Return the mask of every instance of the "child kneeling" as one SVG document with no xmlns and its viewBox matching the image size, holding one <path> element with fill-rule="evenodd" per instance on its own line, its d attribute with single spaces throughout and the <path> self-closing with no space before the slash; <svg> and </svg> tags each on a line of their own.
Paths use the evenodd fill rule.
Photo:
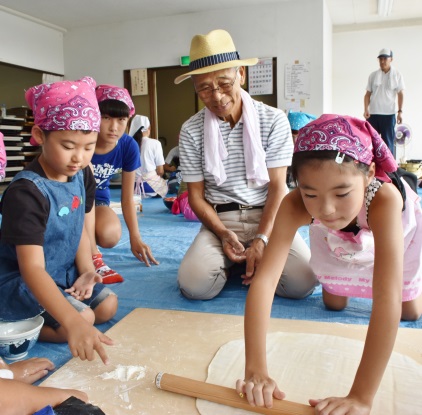
<svg viewBox="0 0 422 415">
<path fill-rule="evenodd" d="M 78 81 L 64 81 L 32 87 L 26 93 L 25 97 L 34 114 L 34 125 L 32 129 L 32 139 L 43 148 L 41 154 L 22 171 L 17 174 L 3 195 L 0 206 L 2 216 L 0 246 L 0 319 L 7 321 L 26 319 L 42 314 L 46 321 L 39 336 L 42 341 L 67 342 L 74 357 L 92 360 L 96 351 L 105 364 L 109 361 L 102 344 L 112 344 L 112 340 L 93 327 L 93 323 L 103 323 L 112 318 L 117 310 L 117 297 L 113 292 L 101 284 L 101 277 L 96 273 L 91 259 L 89 240 L 84 229 L 85 214 L 91 210 L 95 195 L 95 181 L 89 166 L 95 147 L 100 126 L 101 117 L 95 93 L 95 82 L 92 78 L 86 77 Z"/>
</svg>

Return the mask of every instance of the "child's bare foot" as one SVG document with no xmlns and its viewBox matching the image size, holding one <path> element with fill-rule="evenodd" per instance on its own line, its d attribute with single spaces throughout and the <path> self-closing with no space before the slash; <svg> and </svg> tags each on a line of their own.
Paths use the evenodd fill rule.
<svg viewBox="0 0 422 415">
<path fill-rule="evenodd" d="M 94 272 L 87 272 L 80 275 L 78 279 L 76 280 L 71 288 L 65 290 L 65 292 L 71 294 L 74 298 L 78 300 L 82 300 L 90 298 L 92 294 L 93 288 L 96 283 L 102 282 L 102 277 L 98 274 Z"/>
</svg>

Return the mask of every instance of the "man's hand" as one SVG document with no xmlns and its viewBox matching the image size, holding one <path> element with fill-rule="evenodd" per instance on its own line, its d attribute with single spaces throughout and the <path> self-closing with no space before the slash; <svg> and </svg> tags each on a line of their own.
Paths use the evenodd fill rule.
<svg viewBox="0 0 422 415">
<path fill-rule="evenodd" d="M 223 250 L 225 254 L 231 261 L 236 263 L 240 263 L 246 260 L 245 249 L 243 245 L 239 241 L 237 235 L 233 231 L 227 230 L 221 239 Z"/>
</svg>

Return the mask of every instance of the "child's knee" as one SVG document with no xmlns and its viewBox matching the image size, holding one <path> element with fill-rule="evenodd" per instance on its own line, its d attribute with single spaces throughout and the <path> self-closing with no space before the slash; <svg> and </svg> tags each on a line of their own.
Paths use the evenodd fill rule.
<svg viewBox="0 0 422 415">
<path fill-rule="evenodd" d="M 406 321 L 418 321 L 422 314 L 422 297 L 420 297 L 416 299 L 411 301 L 406 301 L 402 303 L 402 311 L 401 320 Z"/>
<path fill-rule="evenodd" d="M 323 289 L 323 301 L 326 308 L 333 311 L 341 311 L 345 309 L 347 307 L 348 303 L 348 297 L 341 296 L 328 293 L 328 292 Z"/>
<path fill-rule="evenodd" d="M 114 317 L 117 311 L 118 307 L 118 299 L 115 294 L 111 294 L 106 298 L 94 309 L 95 321 L 96 324 L 100 324 L 108 321 Z"/>
<path fill-rule="evenodd" d="M 96 234 L 96 242 L 100 247 L 109 249 L 112 248 L 117 245 L 121 237 L 121 228 L 120 230 L 112 231 L 106 230 L 108 231 L 101 231 Z"/>
<path fill-rule="evenodd" d="M 415 321 L 419 320 L 422 314 L 421 311 L 417 310 L 402 310 L 401 320 L 404 321 Z"/>
<path fill-rule="evenodd" d="M 421 313 L 415 313 L 411 314 L 402 314 L 401 319 L 403 321 L 416 321 L 420 319 L 421 315 Z"/>
<path fill-rule="evenodd" d="M 336 304 L 328 303 L 324 301 L 324 304 L 327 309 L 331 311 L 343 311 L 346 307 L 346 305 L 340 304 Z"/>
<path fill-rule="evenodd" d="M 96 243 L 100 246 L 104 248 L 111 248 L 115 246 L 119 241 L 121 237 L 122 231 L 120 220 L 115 220 L 113 216 L 108 216 L 100 220 L 96 221 L 95 230 Z"/>
</svg>

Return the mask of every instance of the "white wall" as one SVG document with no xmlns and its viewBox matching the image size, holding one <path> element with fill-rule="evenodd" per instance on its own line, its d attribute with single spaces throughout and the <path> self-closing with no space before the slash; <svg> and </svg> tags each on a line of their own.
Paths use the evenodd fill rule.
<svg viewBox="0 0 422 415">
<path fill-rule="evenodd" d="M 324 0 L 297 0 L 271 5 L 259 5 L 253 7 L 138 21 L 108 26 L 98 26 L 66 32 L 13 15 L 0 10 L 0 38 L 4 40 L 0 49 L 0 61 L 12 64 L 58 74 L 65 74 L 67 79 L 75 79 L 85 75 L 91 75 L 100 83 L 123 85 L 123 70 L 135 68 L 171 66 L 178 64 L 180 56 L 189 54 L 190 40 L 194 34 L 207 32 L 216 28 L 223 28 L 230 32 L 242 57 L 277 57 L 278 106 L 284 109 L 284 66 L 297 60 L 311 63 L 311 99 L 306 101 L 303 110 L 318 115 L 324 112 L 331 112 L 363 118 L 363 98 L 369 73 L 378 68 L 377 54 L 382 47 L 390 47 L 394 52 L 394 64 L 403 74 L 406 84 L 403 119 L 411 126 L 414 138 L 406 150 L 407 158 L 422 159 L 422 118 L 418 111 L 422 94 L 422 85 L 419 73 L 422 66 L 422 57 L 416 45 L 422 38 L 422 26 L 413 26 L 332 33 L 330 19 Z"/>
<path fill-rule="evenodd" d="M 0 10 L 0 37 L 1 41 L 0 52 L 0 61 L 6 63 L 39 70 L 49 73 L 60 74 L 64 74 L 63 32 L 5 12 Z"/>
<path fill-rule="evenodd" d="M 333 112 L 350 115 L 363 119 L 363 112 L 364 108 L 363 101 L 369 74 L 380 67 L 377 58 L 379 50 L 385 47 L 393 50 L 393 64 L 403 75 L 406 87 L 404 93 L 403 122 L 411 126 L 413 138 L 406 150 L 406 159 L 422 159 L 422 117 L 419 111 L 421 107 L 422 85 L 421 78 L 422 56 L 417 45 L 422 38 L 422 26 L 407 26 L 394 28 L 333 33 Z M 402 148 L 397 148 L 397 155 L 398 159 L 403 155 Z"/>
<path fill-rule="evenodd" d="M 332 23 L 327 6 L 324 1 L 323 18 L 323 46 L 324 44 L 323 53 L 323 84 L 322 88 L 323 98 L 323 113 L 330 113 L 332 110 L 332 42 Z M 319 113 L 314 115 L 320 115 Z"/>
<path fill-rule="evenodd" d="M 305 111 L 317 114 L 322 113 L 324 105 L 323 83 L 323 0 L 297 0 L 277 4 L 256 6 L 203 13 L 190 14 L 109 25 L 91 27 L 67 32 L 64 39 L 66 78 L 75 79 L 85 75 L 91 75 L 100 83 L 123 85 L 123 70 L 138 68 L 171 66 L 179 64 L 179 57 L 189 54 L 190 42 L 193 35 L 220 28 L 229 31 L 242 58 L 259 57 L 277 57 L 278 101 L 280 109 L 284 107 L 284 66 L 297 60 L 311 63 L 311 98 L 305 102 Z"/>
</svg>

